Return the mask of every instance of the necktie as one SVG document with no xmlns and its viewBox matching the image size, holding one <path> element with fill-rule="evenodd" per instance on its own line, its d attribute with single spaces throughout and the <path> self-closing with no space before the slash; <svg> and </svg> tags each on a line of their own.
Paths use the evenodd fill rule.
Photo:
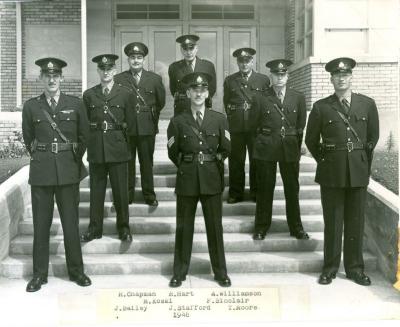
<svg viewBox="0 0 400 327">
<path fill-rule="evenodd" d="M 138 73 L 134 73 L 134 77 L 135 85 L 138 86 L 140 79 L 139 74 Z"/>
<path fill-rule="evenodd" d="M 248 81 L 248 74 L 244 73 L 242 75 L 244 80 Z"/>
<path fill-rule="evenodd" d="M 193 71 L 194 73 L 193 61 L 191 62 L 189 62 L 188 65 L 192 73 Z"/>
<path fill-rule="evenodd" d="M 53 112 L 54 110 L 55 112 L 55 109 L 57 105 L 57 104 L 54 98 L 52 97 L 51 96 L 50 102 L 50 106 Z"/>
<path fill-rule="evenodd" d="M 196 111 L 196 122 L 200 128 L 202 124 L 202 116 L 201 118 L 202 114 L 201 111 Z"/>
<path fill-rule="evenodd" d="M 104 96 L 107 96 L 109 93 L 109 89 L 106 87 L 103 92 Z"/>
<path fill-rule="evenodd" d="M 342 101 L 342 105 L 347 115 L 350 109 L 350 105 L 348 101 L 346 100 L 348 99 L 343 98 Z"/>
<path fill-rule="evenodd" d="M 284 92 L 280 91 L 278 93 L 278 97 L 281 103 L 283 103 L 284 98 L 283 93 Z"/>
</svg>

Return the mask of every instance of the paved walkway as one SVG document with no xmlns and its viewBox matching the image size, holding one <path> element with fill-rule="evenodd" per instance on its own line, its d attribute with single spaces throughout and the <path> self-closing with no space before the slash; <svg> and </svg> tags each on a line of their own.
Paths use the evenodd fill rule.
<svg viewBox="0 0 400 327">
<path fill-rule="evenodd" d="M 110 306 L 117 297 L 108 295 L 107 290 L 121 290 L 125 295 L 130 292 L 155 290 L 159 294 L 167 294 L 171 291 L 193 291 L 197 294 L 214 291 L 238 291 L 249 288 L 269 296 L 261 305 L 264 311 L 262 317 L 246 312 L 241 316 L 232 317 L 227 310 L 213 315 L 201 315 L 205 322 L 199 326 L 214 326 L 218 320 L 218 326 L 236 326 L 263 325 L 267 322 L 274 325 L 285 326 L 289 325 L 304 326 L 330 325 L 347 323 L 353 326 L 361 321 L 364 327 L 378 320 L 393 320 L 383 323 L 379 321 L 379 326 L 388 324 L 395 326 L 400 318 L 400 293 L 381 277 L 379 272 L 370 274 L 373 284 L 369 287 L 358 286 L 340 274 L 329 287 L 317 284 L 318 274 L 287 273 L 265 274 L 230 274 L 233 286 L 229 289 L 219 288 L 210 275 L 189 276 L 180 289 L 168 289 L 169 276 L 146 275 L 92 276 L 92 287 L 82 288 L 64 278 L 50 277 L 49 282 L 37 293 L 25 293 L 27 280 L 0 278 L 0 325 L 5 327 L 14 326 L 49 326 L 53 327 L 60 326 L 178 326 L 195 325 L 199 321 L 188 318 L 175 319 L 171 318 L 166 322 L 155 323 L 162 313 L 145 316 L 148 320 L 146 324 L 136 321 L 140 315 L 132 311 L 124 324 L 115 319 L 107 322 L 99 309 L 106 298 Z M 194 299 L 200 301 L 201 295 Z"/>
</svg>

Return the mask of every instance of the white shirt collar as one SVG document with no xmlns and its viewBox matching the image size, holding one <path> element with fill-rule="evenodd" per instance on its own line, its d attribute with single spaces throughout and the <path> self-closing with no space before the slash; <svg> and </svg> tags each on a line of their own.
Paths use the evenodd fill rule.
<svg viewBox="0 0 400 327">
<path fill-rule="evenodd" d="M 279 91 L 282 92 L 283 99 L 285 97 L 286 91 L 286 85 Z M 278 96 L 278 92 L 279 92 L 278 90 L 274 88 L 274 91 L 277 96 Z"/>
<path fill-rule="evenodd" d="M 106 87 L 107 88 L 109 92 L 110 93 L 112 89 L 114 84 L 114 80 L 112 81 L 107 85 L 103 85 L 105 86 L 102 85 L 102 90 L 103 94 Z"/>
<path fill-rule="evenodd" d="M 144 69 L 140 70 L 139 72 L 135 72 L 131 71 L 133 77 L 135 74 L 139 77 L 139 81 L 140 80 L 143 70 Z"/>
<path fill-rule="evenodd" d="M 194 70 L 196 63 L 196 58 L 197 60 L 196 56 L 190 64 L 187 60 L 186 62 L 187 64 L 192 66 L 194 72 Z"/>
<path fill-rule="evenodd" d="M 197 110 L 194 110 L 192 107 L 191 109 L 192 115 L 194 118 L 195 121 L 197 117 L 196 114 Z M 203 108 L 199 110 L 201 113 L 201 118 L 204 119 L 205 109 L 205 107 L 201 107 Z"/>
<path fill-rule="evenodd" d="M 351 96 L 352 92 L 348 92 L 348 93 L 341 96 L 340 97 L 337 93 L 336 95 L 338 98 L 340 103 L 341 102 L 342 102 L 343 99 L 346 99 L 350 105 L 351 103 Z"/>
<path fill-rule="evenodd" d="M 60 95 L 60 90 L 58 90 L 58 91 L 53 97 L 56 103 L 57 104 L 58 104 Z M 46 99 L 49 105 L 51 105 L 51 96 L 46 93 L 45 92 Z"/>
</svg>

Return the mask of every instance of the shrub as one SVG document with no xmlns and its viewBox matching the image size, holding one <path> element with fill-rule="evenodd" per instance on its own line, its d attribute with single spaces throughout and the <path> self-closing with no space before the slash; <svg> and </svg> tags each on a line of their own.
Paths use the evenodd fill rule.
<svg viewBox="0 0 400 327">
<path fill-rule="evenodd" d="M 5 145 L 0 148 L 0 159 L 15 158 L 20 158 L 23 156 L 29 155 L 28 154 L 27 150 L 23 141 L 22 132 L 23 131 L 18 130 L 14 130 L 12 136 L 11 134 L 8 138 L 8 144 Z"/>
</svg>

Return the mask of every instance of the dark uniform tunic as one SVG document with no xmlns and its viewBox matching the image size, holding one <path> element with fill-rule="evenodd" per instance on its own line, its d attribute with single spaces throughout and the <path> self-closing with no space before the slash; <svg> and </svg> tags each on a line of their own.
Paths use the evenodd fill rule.
<svg viewBox="0 0 400 327">
<path fill-rule="evenodd" d="M 188 74 L 193 72 L 192 68 L 190 67 L 184 59 L 172 63 L 169 67 L 168 71 L 169 79 L 169 86 L 172 96 L 174 96 L 174 117 L 186 109 L 190 109 L 190 100 L 186 94 L 187 86 L 182 81 L 183 77 Z M 196 57 L 196 61 L 195 65 L 194 72 L 201 72 L 209 74 L 211 77 L 208 87 L 209 93 L 209 97 L 206 101 L 206 106 L 211 107 L 211 100 L 214 95 L 216 91 L 216 76 L 215 67 L 213 63 L 207 60 Z"/>
<path fill-rule="evenodd" d="M 77 276 L 83 273 L 83 267 L 82 256 L 79 238 L 79 183 L 81 179 L 88 175 L 82 163 L 82 157 L 86 149 L 88 130 L 87 118 L 80 99 L 61 93 L 54 112 L 50 107 L 44 94 L 36 98 L 31 99 L 25 102 L 22 114 L 22 127 L 24 143 L 31 155 L 29 181 L 31 188 L 33 222 L 34 226 L 33 259 L 33 277 L 47 278 L 49 261 L 49 244 L 50 228 L 53 217 L 54 203 L 55 198 L 59 212 L 64 234 L 64 243 L 68 273 L 70 277 Z M 72 143 L 78 143 L 74 152 L 71 147 L 66 146 L 59 134 L 54 130 L 43 111 L 48 112 L 66 138 Z"/>
<path fill-rule="evenodd" d="M 324 273 L 336 273 L 339 267 L 341 255 L 343 223 L 344 223 L 344 266 L 347 274 L 359 272 L 363 272 L 364 266 L 362 252 L 362 247 L 364 224 L 364 212 L 366 191 L 369 180 L 372 152 L 379 138 L 379 122 L 377 109 L 374 100 L 361 94 L 352 93 L 350 110 L 347 114 L 335 94 L 316 102 L 309 116 L 305 141 L 308 148 L 318 164 L 315 181 L 321 185 L 321 196 L 325 226 L 324 235 Z M 359 137 L 360 143 L 351 130 L 340 117 L 338 112 L 342 113 L 347 118 Z M 325 146 L 321 147 L 320 138 Z"/>
<path fill-rule="evenodd" d="M 223 100 L 228 120 L 231 137 L 231 153 L 229 157 L 229 196 L 235 198 L 242 198 L 245 185 L 245 171 L 246 147 L 249 155 L 250 167 L 250 192 L 255 196 L 256 186 L 256 173 L 253 158 L 253 146 L 255 135 L 254 131 L 249 120 L 250 119 L 249 110 L 252 110 L 252 99 L 255 95 L 266 91 L 269 86 L 269 78 L 265 75 L 252 71 L 248 79 L 244 78 L 239 71 L 227 77 L 224 83 L 224 93 Z"/>
<path fill-rule="evenodd" d="M 223 170 L 220 169 L 224 159 L 230 154 L 230 139 L 225 116 L 213 110 L 205 109 L 204 118 L 200 129 L 197 125 L 189 109 L 180 115 L 171 119 L 168 129 L 168 156 L 178 168 L 176 180 L 177 208 L 177 219 L 174 264 L 174 276 L 184 279 L 188 271 L 191 256 L 194 228 L 194 220 L 198 201 L 201 201 L 206 227 L 207 237 L 212 267 L 215 277 L 221 279 L 227 276 L 223 239 L 222 218 L 222 204 L 221 193 L 223 189 Z M 202 141 L 193 131 L 192 127 L 197 128 L 202 137 Z M 201 153 L 208 157 L 201 161 Z"/>
<path fill-rule="evenodd" d="M 141 78 L 137 86 L 130 69 L 115 76 L 114 80 L 126 87 L 133 93 L 134 101 L 131 105 L 133 108 L 133 115 L 135 123 L 129 131 L 130 143 L 132 155 L 132 160 L 129 161 L 129 194 L 130 202 L 133 201 L 135 191 L 136 167 L 136 151 L 138 154 L 140 168 L 142 192 L 145 200 L 155 200 L 156 196 L 154 191 L 153 172 L 153 158 L 155 146 L 155 137 L 158 132 L 158 123 L 160 112 L 165 105 L 165 89 L 160 76 L 152 72 L 142 70 Z M 134 91 L 134 87 L 139 92 L 140 96 Z"/>
<path fill-rule="evenodd" d="M 90 123 L 90 134 L 88 144 L 88 149 L 87 160 L 89 161 L 90 175 L 90 219 L 89 230 L 98 235 L 102 236 L 104 212 L 104 204 L 107 181 L 107 176 L 109 175 L 117 217 L 117 228 L 120 233 L 129 229 L 128 190 L 127 162 L 131 157 L 128 142 L 123 129 L 124 125 L 129 131 L 133 123 L 132 115 L 133 111 L 132 104 L 134 100 L 129 91 L 115 82 L 110 92 L 106 97 L 103 93 L 101 85 L 99 84 L 85 91 L 83 97 L 84 103 Z M 106 108 L 113 114 L 117 122 L 108 114 Z"/>
<path fill-rule="evenodd" d="M 257 197 L 255 227 L 255 231 L 265 234 L 271 225 L 273 196 L 276 179 L 276 169 L 278 161 L 283 182 L 286 205 L 286 214 L 290 232 L 294 234 L 303 228 L 300 217 L 299 196 L 299 165 L 302 136 L 306 121 L 305 97 L 300 93 L 287 87 L 282 105 L 272 87 L 265 95 L 257 97 L 254 109 L 257 134 L 254 146 L 253 157 L 256 161 L 257 169 Z M 275 106 L 279 107 L 287 118 L 289 123 L 281 116 Z"/>
</svg>

